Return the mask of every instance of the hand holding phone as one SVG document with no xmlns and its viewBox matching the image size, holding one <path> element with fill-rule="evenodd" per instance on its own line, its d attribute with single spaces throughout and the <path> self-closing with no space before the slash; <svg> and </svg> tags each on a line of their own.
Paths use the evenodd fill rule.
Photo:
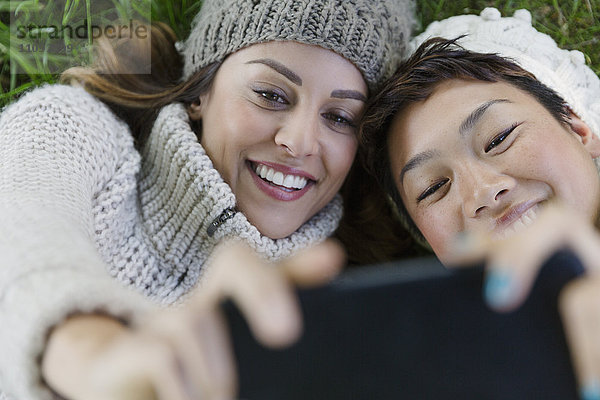
<svg viewBox="0 0 600 400">
<path fill-rule="evenodd" d="M 282 350 L 269 350 L 256 343 L 239 313 L 231 303 L 224 305 L 231 328 L 240 381 L 240 398 L 250 400 L 287 399 L 528 399 L 577 399 L 576 386 L 557 308 L 557 296 L 565 283 L 583 272 L 582 264 L 569 252 L 559 252 L 545 264 L 530 297 L 522 307 L 508 314 L 500 314 L 488 309 L 482 298 L 483 267 L 447 270 L 434 258 L 409 260 L 387 265 L 364 267 L 346 272 L 326 287 L 298 291 L 306 325 L 299 343 Z"/>
</svg>

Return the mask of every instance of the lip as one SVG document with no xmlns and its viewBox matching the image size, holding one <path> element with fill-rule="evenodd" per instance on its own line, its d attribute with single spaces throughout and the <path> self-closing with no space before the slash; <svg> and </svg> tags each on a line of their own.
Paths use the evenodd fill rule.
<svg viewBox="0 0 600 400">
<path fill-rule="evenodd" d="M 512 223 L 517 220 L 526 212 L 531 208 L 540 203 L 540 200 L 530 200 L 518 204 L 515 206 L 510 208 L 501 216 L 496 220 L 496 227 L 507 227 Z"/>
<path fill-rule="evenodd" d="M 289 192 L 267 182 L 257 175 L 252 165 L 252 160 L 246 163 L 249 171 L 257 187 L 264 193 L 270 197 L 280 201 L 294 201 L 299 199 L 303 196 L 315 185 L 315 181 L 310 174 L 304 173 L 299 173 L 300 171 L 293 168 L 286 167 L 271 163 L 257 162 L 255 163 L 263 164 L 282 172 L 282 173 L 298 175 L 309 179 L 305 187 L 302 189 Z"/>
<path fill-rule="evenodd" d="M 275 163 L 271 162 L 262 161 L 248 160 L 250 164 L 262 164 L 281 172 L 286 175 L 290 175 L 291 174 L 303 177 L 316 182 L 318 180 L 314 176 L 302 170 Z"/>
</svg>

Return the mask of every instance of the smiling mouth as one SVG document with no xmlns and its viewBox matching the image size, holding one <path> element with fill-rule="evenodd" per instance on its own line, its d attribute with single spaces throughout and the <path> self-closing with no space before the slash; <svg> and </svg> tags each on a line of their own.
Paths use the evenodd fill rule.
<svg viewBox="0 0 600 400">
<path fill-rule="evenodd" d="M 266 165 L 254 162 L 250 162 L 251 169 L 255 172 L 258 177 L 270 185 L 287 192 L 295 192 L 303 189 L 310 183 L 314 181 L 302 176 L 291 174 L 285 174 Z"/>
<path fill-rule="evenodd" d="M 540 207 L 540 203 L 535 203 L 523 211 L 521 213 L 519 216 L 504 224 L 504 229 L 496 232 L 496 238 L 503 239 L 515 234 L 521 231 L 532 224 L 537 219 L 539 212 Z"/>
</svg>

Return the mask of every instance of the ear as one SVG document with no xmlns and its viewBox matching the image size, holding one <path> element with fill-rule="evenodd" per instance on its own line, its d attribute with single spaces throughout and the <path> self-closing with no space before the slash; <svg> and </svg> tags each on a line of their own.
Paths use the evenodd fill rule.
<svg viewBox="0 0 600 400">
<path fill-rule="evenodd" d="M 590 129 L 588 125 L 584 122 L 577 116 L 570 111 L 570 117 L 569 124 L 571 129 L 578 137 L 581 142 L 592 157 L 592 158 L 600 157 L 600 138 Z"/>
<path fill-rule="evenodd" d="M 203 107 L 203 103 L 205 103 L 203 96 L 200 96 L 197 100 L 190 104 L 187 110 L 189 116 L 191 120 L 200 120 L 202 119 Z"/>
</svg>

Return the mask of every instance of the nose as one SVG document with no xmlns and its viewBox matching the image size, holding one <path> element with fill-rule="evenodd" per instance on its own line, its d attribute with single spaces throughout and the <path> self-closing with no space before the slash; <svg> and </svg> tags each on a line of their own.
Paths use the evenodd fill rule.
<svg viewBox="0 0 600 400">
<path fill-rule="evenodd" d="M 482 163 L 465 165 L 461 170 L 460 185 L 460 189 L 463 202 L 463 211 L 465 215 L 470 218 L 475 218 L 480 217 L 488 212 L 493 212 L 505 206 L 508 195 L 515 186 L 515 179 L 505 174 L 493 167 Z"/>
<path fill-rule="evenodd" d="M 288 154 L 296 158 L 300 158 L 318 154 L 320 146 L 319 142 L 320 122 L 320 116 L 318 112 L 306 110 L 295 110 L 285 119 L 275 135 L 275 143 L 279 146 L 283 147 Z"/>
</svg>

